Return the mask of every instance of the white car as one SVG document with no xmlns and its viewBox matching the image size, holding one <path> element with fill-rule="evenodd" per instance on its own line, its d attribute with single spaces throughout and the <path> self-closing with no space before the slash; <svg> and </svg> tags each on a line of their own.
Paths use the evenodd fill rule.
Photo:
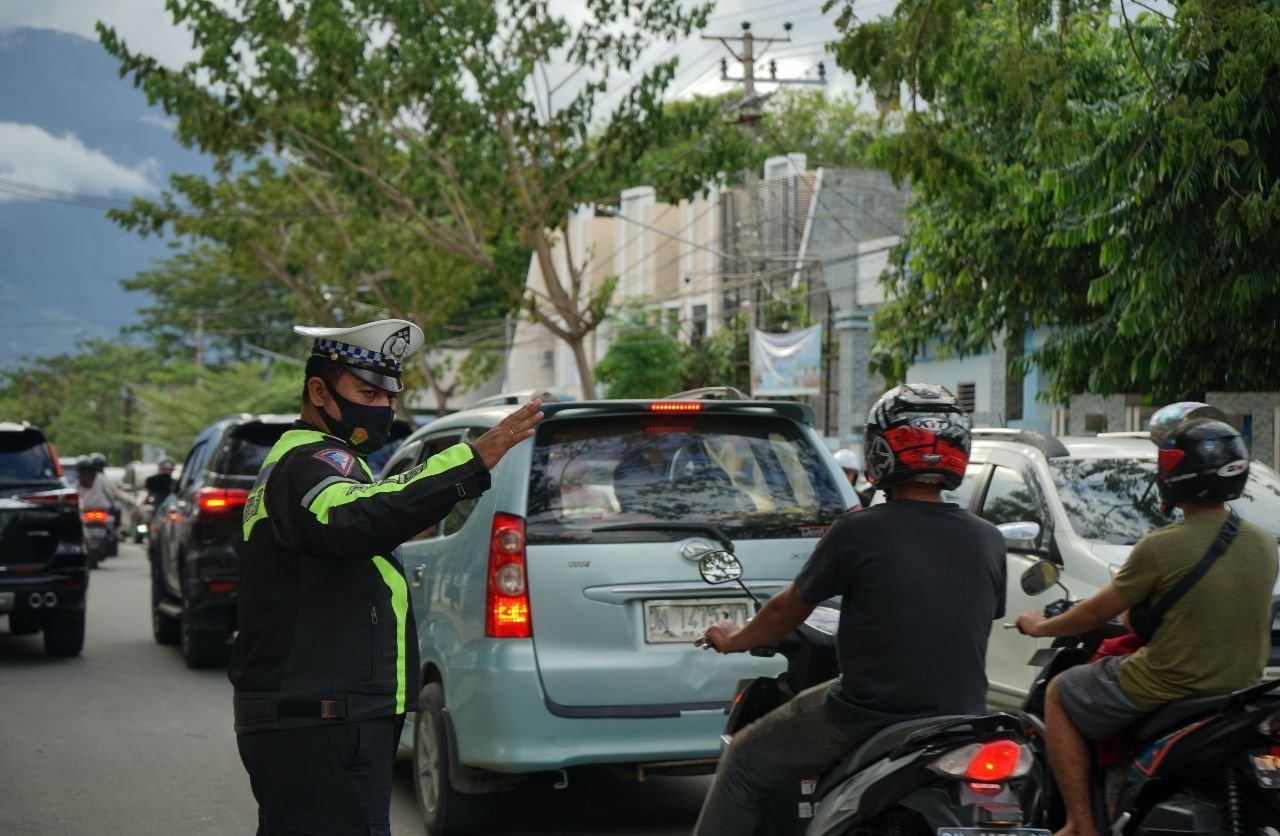
<svg viewBox="0 0 1280 836">
<path fill-rule="evenodd" d="M 1057 438 L 1040 432 L 1008 429 L 975 429 L 968 472 L 960 487 L 945 496 L 1002 528 L 1008 545 L 1007 622 L 1028 609 L 1037 608 L 1066 593 L 1058 587 L 1032 597 L 1024 593 L 1019 580 L 1026 568 L 1045 557 L 1061 566 L 1061 583 L 1074 599 L 1084 599 L 1106 584 L 1124 563 L 1134 543 L 1145 534 L 1174 520 L 1159 511 L 1159 495 L 1153 483 L 1156 465 L 1156 448 L 1143 432 Z M 1027 663 L 1037 646 L 1049 646 L 1051 639 L 1034 640 L 998 623 L 993 626 L 988 648 L 989 703 L 995 708 L 1014 709 L 1021 705 L 1036 671 Z M 1254 461 L 1243 497 L 1230 503 L 1241 517 L 1273 532 L 1280 541 L 1280 477 L 1273 469 Z M 1266 675 L 1280 677 L 1280 631 L 1273 625 L 1272 651 Z M 1273 595 L 1273 618 L 1280 614 L 1280 583 Z"/>
</svg>

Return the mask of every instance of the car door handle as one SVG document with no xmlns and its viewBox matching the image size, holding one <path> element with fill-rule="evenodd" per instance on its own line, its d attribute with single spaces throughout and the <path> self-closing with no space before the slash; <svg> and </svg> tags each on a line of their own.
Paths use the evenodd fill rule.
<svg viewBox="0 0 1280 836">
<path fill-rule="evenodd" d="M 422 564 L 418 564 L 413 567 L 412 574 L 412 587 L 419 588 L 423 585 L 425 572 L 425 566 Z"/>
</svg>

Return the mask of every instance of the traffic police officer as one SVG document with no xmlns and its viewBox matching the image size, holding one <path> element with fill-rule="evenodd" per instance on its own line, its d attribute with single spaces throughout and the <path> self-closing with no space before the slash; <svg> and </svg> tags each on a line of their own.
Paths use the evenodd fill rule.
<svg viewBox="0 0 1280 836">
<path fill-rule="evenodd" d="M 423 342 L 422 330 L 405 320 L 384 320 L 350 328 L 294 328 L 315 341 L 305 372 L 301 417 L 270 450 L 244 508 L 238 631 L 230 666 L 238 747 L 259 807 L 259 834 L 388 834 L 393 759 L 406 712 L 417 710 L 419 664 L 416 630 L 397 546 L 445 517 L 459 500 L 477 496 L 490 487 L 490 471 L 509 449 L 532 435 L 540 401 L 529 402 L 471 444 L 457 444 L 412 469 L 381 482 L 375 480 L 363 458 L 383 445 L 390 427 L 403 363 Z"/>
</svg>

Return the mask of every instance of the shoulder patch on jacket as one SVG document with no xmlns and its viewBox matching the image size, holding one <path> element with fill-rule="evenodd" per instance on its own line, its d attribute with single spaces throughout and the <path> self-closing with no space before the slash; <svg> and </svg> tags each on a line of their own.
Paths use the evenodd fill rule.
<svg viewBox="0 0 1280 836">
<path fill-rule="evenodd" d="M 355 462 L 355 458 L 350 452 L 335 448 L 328 448 L 314 454 L 314 458 L 327 462 L 345 477 L 349 474 Z"/>
</svg>

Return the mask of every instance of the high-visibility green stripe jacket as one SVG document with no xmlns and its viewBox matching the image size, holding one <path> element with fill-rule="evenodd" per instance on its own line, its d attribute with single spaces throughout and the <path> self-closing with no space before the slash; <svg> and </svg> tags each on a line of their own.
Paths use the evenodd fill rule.
<svg viewBox="0 0 1280 836">
<path fill-rule="evenodd" d="M 458 500 L 479 495 L 490 487 L 490 475 L 472 446 L 461 443 L 386 481 L 375 481 L 364 462 L 348 445 L 300 421 L 284 434 L 269 453 L 244 508 L 238 607 L 238 632 L 228 673 L 235 690 L 236 732 L 242 733 L 390 716 L 417 709 L 419 667 L 416 631 L 404 573 L 397 546 L 444 518 Z"/>
</svg>

